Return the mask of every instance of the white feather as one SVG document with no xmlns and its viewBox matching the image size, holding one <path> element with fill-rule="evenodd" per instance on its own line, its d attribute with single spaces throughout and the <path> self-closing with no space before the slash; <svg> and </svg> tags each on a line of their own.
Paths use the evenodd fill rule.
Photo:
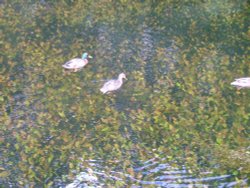
<svg viewBox="0 0 250 188">
<path fill-rule="evenodd" d="M 118 79 L 114 79 L 110 80 L 104 84 L 102 88 L 100 90 L 103 94 L 107 93 L 111 91 L 117 90 L 118 89 L 122 86 L 123 82 L 123 78 L 126 79 L 126 77 L 124 73 L 120 73 L 122 74 L 119 74 Z"/>
</svg>

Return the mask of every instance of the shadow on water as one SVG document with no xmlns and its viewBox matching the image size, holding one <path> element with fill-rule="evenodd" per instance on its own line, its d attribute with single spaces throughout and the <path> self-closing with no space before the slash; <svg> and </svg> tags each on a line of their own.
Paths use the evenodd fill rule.
<svg viewBox="0 0 250 188">
<path fill-rule="evenodd" d="M 145 80 L 147 84 L 148 85 L 152 88 L 155 82 L 155 75 L 153 59 L 155 53 L 154 51 L 154 47 L 153 34 L 149 27 L 148 27 L 145 25 L 143 25 L 141 29 L 138 29 L 142 31 L 141 40 L 142 45 L 141 43 L 140 55 L 139 55 L 142 60 L 144 61 L 145 67 Z"/>
</svg>

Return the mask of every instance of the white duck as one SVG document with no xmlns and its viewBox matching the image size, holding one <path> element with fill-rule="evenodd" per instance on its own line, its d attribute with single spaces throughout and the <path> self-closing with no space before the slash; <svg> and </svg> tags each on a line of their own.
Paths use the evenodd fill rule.
<svg viewBox="0 0 250 188">
<path fill-rule="evenodd" d="M 234 86 L 235 86 L 240 89 L 243 88 L 250 88 L 250 77 L 243 77 L 245 78 L 241 78 L 235 79 L 235 81 L 230 84 Z"/>
<path fill-rule="evenodd" d="M 118 77 L 118 79 L 114 79 L 110 80 L 104 84 L 102 88 L 100 90 L 103 94 L 107 93 L 111 91 L 117 90 L 118 89 L 122 86 L 123 82 L 123 78 L 126 79 L 127 79 L 125 74 L 124 73 L 120 73 Z"/>
<path fill-rule="evenodd" d="M 74 73 L 75 72 L 80 69 L 84 67 L 84 66 L 88 64 L 88 58 L 92 58 L 93 57 L 87 54 L 89 53 L 83 53 L 82 56 L 82 58 L 75 58 L 70 60 L 61 66 L 64 67 L 66 69 L 73 69 Z"/>
</svg>

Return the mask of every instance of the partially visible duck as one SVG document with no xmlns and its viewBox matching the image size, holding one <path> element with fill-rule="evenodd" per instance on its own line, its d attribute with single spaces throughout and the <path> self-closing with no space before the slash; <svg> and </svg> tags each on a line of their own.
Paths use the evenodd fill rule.
<svg viewBox="0 0 250 188">
<path fill-rule="evenodd" d="M 104 94 L 105 94 L 111 91 L 113 91 L 118 89 L 122 86 L 123 82 L 123 79 L 127 79 L 125 74 L 124 73 L 120 73 L 118 77 L 118 79 L 114 79 L 110 80 L 104 84 L 102 88 L 99 90 Z"/>
<path fill-rule="evenodd" d="M 230 84 L 234 86 L 235 86 L 239 89 L 244 88 L 250 88 L 250 77 L 243 77 L 245 78 L 241 78 L 235 79 L 235 81 Z"/>
<path fill-rule="evenodd" d="M 80 69 L 84 67 L 84 66 L 88 64 L 88 58 L 92 58 L 93 57 L 87 54 L 89 53 L 83 53 L 82 56 L 82 58 L 75 58 L 70 60 L 61 66 L 64 67 L 66 69 L 71 69 L 75 72 Z"/>
</svg>

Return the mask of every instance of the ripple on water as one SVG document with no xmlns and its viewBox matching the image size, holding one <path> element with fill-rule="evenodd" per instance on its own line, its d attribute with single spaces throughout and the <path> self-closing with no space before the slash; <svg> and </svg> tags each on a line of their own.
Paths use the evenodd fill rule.
<svg viewBox="0 0 250 188">
<path fill-rule="evenodd" d="M 101 160 L 95 160 L 89 161 L 91 168 L 86 169 L 86 171 L 78 174 L 71 184 L 69 184 L 65 187 L 69 188 L 90 187 L 100 187 L 105 186 L 107 182 L 111 185 L 111 184 L 116 185 L 117 181 L 121 182 L 121 184 L 125 186 L 136 187 L 155 186 L 176 188 L 195 187 L 221 187 L 247 186 L 247 179 L 244 180 L 232 181 L 232 176 L 227 174 L 223 175 L 216 176 L 211 172 L 206 171 L 202 172 L 197 176 L 197 174 L 193 174 L 185 165 L 179 165 L 177 168 L 175 164 L 164 163 L 164 159 L 161 160 L 154 158 L 145 162 L 140 165 L 136 165 L 133 169 L 133 173 L 129 174 L 116 170 L 110 171 L 106 173 L 104 169 L 110 169 L 115 167 L 108 167 L 104 165 Z"/>
</svg>

